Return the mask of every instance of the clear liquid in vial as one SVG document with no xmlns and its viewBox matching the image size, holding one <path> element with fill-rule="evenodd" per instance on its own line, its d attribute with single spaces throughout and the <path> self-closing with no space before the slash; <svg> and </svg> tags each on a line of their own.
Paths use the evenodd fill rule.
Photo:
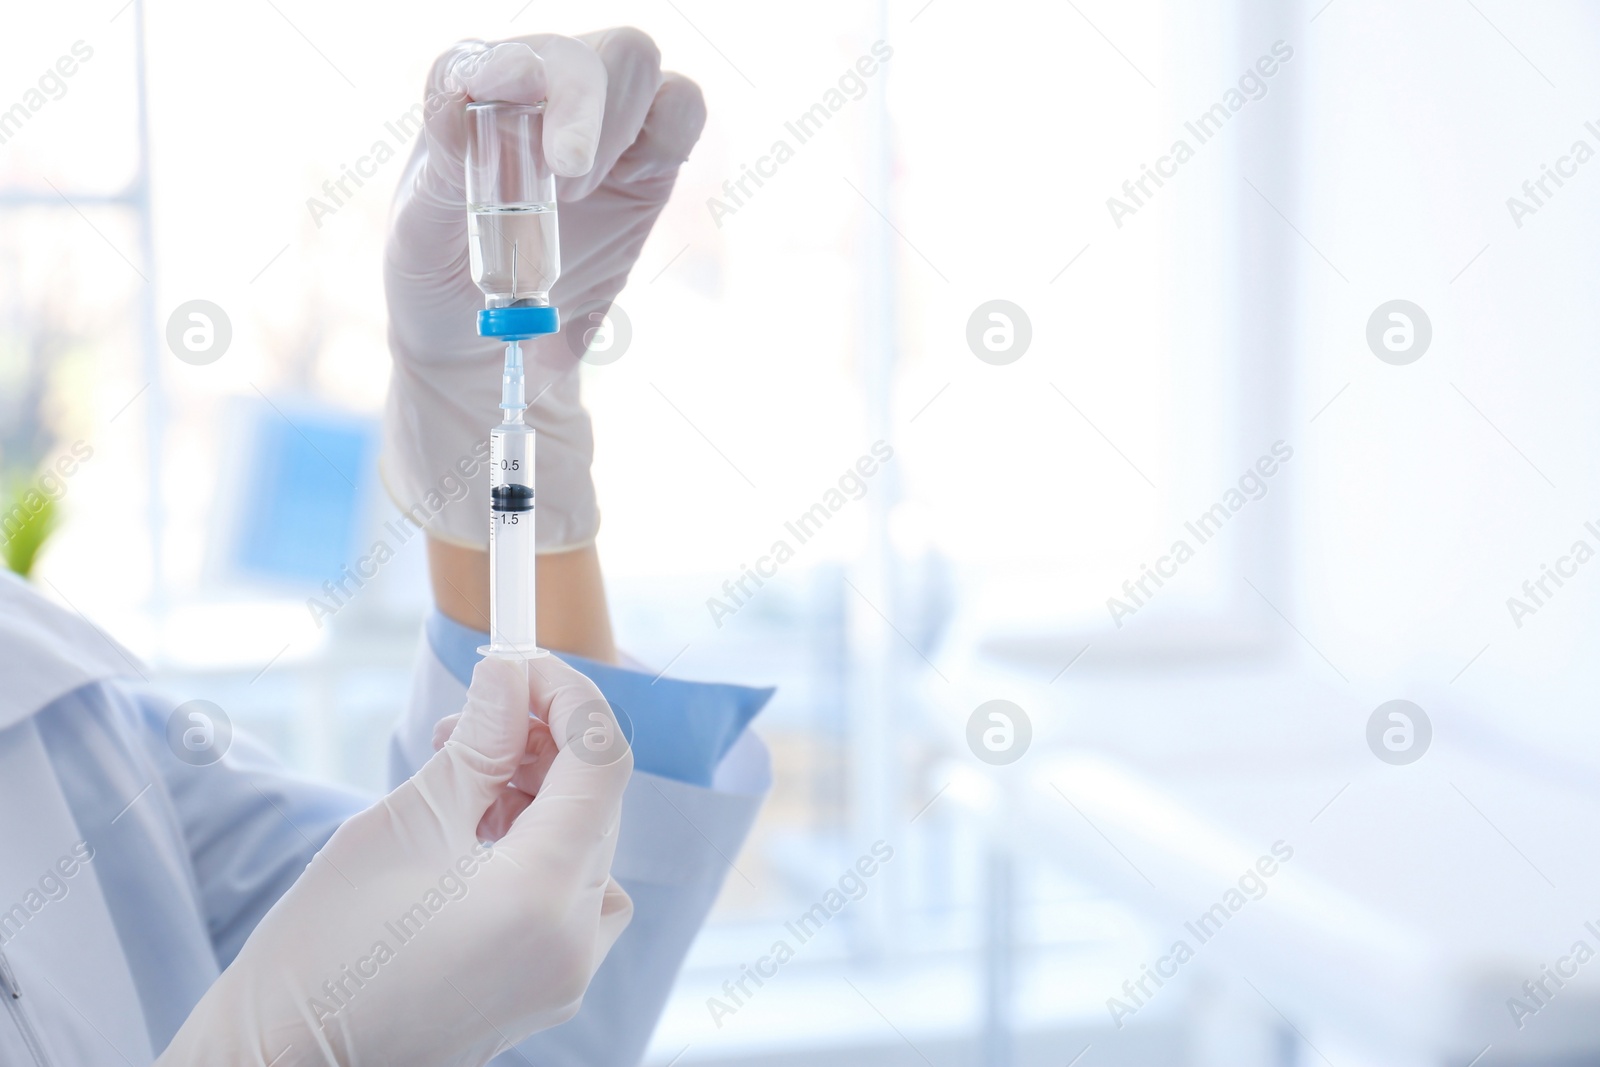
<svg viewBox="0 0 1600 1067">
<path fill-rule="evenodd" d="M 556 205 L 552 202 L 472 207 L 468 210 L 470 270 L 475 284 L 485 293 L 488 307 L 549 305 L 549 292 L 561 270 Z"/>
</svg>

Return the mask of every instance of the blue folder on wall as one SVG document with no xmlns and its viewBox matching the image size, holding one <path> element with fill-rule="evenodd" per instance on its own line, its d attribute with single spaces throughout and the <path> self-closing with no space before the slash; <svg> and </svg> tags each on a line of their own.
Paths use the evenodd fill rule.
<svg viewBox="0 0 1600 1067">
<path fill-rule="evenodd" d="M 357 555 L 377 445 L 376 423 L 337 412 L 281 404 L 252 406 L 253 423 L 245 466 L 247 491 L 241 496 L 230 557 L 234 569 L 245 577 L 317 585 L 334 576 Z"/>
</svg>

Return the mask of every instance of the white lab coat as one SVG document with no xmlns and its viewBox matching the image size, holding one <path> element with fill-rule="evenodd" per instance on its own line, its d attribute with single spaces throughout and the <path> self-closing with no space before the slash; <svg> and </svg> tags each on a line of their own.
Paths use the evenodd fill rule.
<svg viewBox="0 0 1600 1067">
<path fill-rule="evenodd" d="M 0 995 L 0 1065 L 149 1065 L 260 918 L 342 820 L 370 801 L 357 793 L 296 777 L 246 737 L 237 737 L 223 762 L 198 769 L 176 759 L 166 745 L 165 722 L 175 704 L 139 686 L 136 660 L 87 621 L 44 600 L 8 574 L 0 580 Z M 766 750 L 748 729 L 721 762 L 710 790 L 637 772 L 627 791 L 614 873 L 636 902 L 634 920 L 601 968 L 576 1019 L 519 1045 L 522 1057 L 543 1067 L 637 1064 L 683 959 L 756 815 L 771 778 Z M 462 707 L 466 691 L 423 643 L 410 703 L 392 742 L 392 759 L 409 773 L 430 756 L 433 723 Z"/>
</svg>

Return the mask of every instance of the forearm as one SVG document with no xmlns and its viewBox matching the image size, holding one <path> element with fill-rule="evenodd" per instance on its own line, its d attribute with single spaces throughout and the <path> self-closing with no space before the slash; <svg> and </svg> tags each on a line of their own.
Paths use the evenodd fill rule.
<svg viewBox="0 0 1600 1067">
<path fill-rule="evenodd" d="M 540 646 L 606 663 L 618 662 L 596 547 L 592 545 L 567 552 L 543 554 L 536 556 L 536 620 Z M 429 572 L 436 606 L 445 617 L 476 630 L 489 629 L 490 574 L 488 553 L 428 537 Z"/>
</svg>

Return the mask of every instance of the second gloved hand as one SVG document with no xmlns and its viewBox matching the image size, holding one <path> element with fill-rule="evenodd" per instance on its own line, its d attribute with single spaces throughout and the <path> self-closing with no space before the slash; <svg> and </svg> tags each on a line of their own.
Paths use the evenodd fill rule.
<svg viewBox="0 0 1600 1067">
<path fill-rule="evenodd" d="M 487 658 L 476 669 L 466 705 L 449 740 L 407 783 L 342 825 L 255 929 L 238 956 L 201 1000 L 158 1062 L 158 1067 L 300 1067 L 306 1065 L 438 1067 L 482 1064 L 508 1044 L 573 1016 L 592 976 L 632 916 L 631 900 L 609 875 L 632 757 L 611 710 L 592 683 L 553 655 L 527 662 Z M 530 708 L 547 724 L 556 752 L 530 800 L 507 812 L 503 796 L 530 753 Z M 480 844 L 477 828 L 495 810 L 504 833 L 492 847 Z"/>
<path fill-rule="evenodd" d="M 590 421 L 579 400 L 577 365 L 587 343 L 625 281 L 704 124 L 705 108 L 697 85 L 680 75 L 661 72 L 656 45 L 639 30 L 620 28 L 580 36 L 536 35 L 496 44 L 465 42 L 436 59 L 426 87 L 426 124 L 398 188 L 385 259 L 390 345 L 394 366 L 386 413 L 382 472 L 387 488 L 401 510 L 449 496 L 449 479 L 464 478 L 470 491 L 427 518 L 430 536 L 468 548 L 487 549 L 488 474 L 484 444 L 490 427 L 498 421 L 503 343 L 477 336 L 476 317 L 484 298 L 469 276 L 465 190 L 466 103 L 473 99 L 528 103 L 548 100 L 543 129 L 545 153 L 556 176 L 562 272 L 551 295 L 563 318 L 562 333 L 524 342 L 529 422 L 536 429 L 537 550 L 542 553 L 577 549 L 593 542 L 600 518 L 589 470 L 594 449 Z"/>
</svg>

